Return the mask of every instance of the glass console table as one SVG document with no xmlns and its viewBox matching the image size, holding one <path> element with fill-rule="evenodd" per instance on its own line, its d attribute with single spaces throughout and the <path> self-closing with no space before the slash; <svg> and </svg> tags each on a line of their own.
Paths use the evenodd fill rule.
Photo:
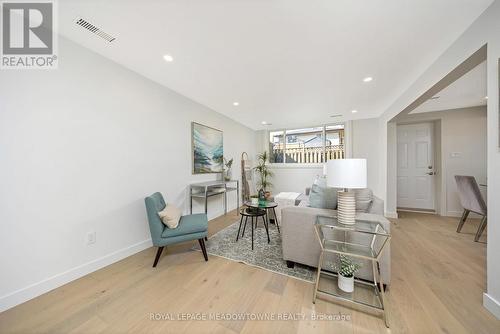
<svg viewBox="0 0 500 334">
<path fill-rule="evenodd" d="M 192 215 L 193 207 L 193 198 L 200 198 L 204 199 L 204 211 L 206 215 L 207 211 L 208 203 L 208 198 L 213 196 L 220 195 L 224 195 L 224 213 L 227 214 L 227 193 L 232 191 L 236 191 L 237 197 L 237 208 L 239 208 L 239 180 L 232 180 L 226 181 L 222 180 L 220 181 L 210 181 L 198 183 L 192 183 L 189 188 L 190 194 L 190 212 Z"/>
<path fill-rule="evenodd" d="M 389 310 L 383 284 L 381 280 L 379 261 L 382 253 L 388 246 L 391 236 L 383 227 L 380 222 L 356 219 L 356 225 L 344 225 L 339 223 L 335 217 L 318 216 L 314 227 L 320 244 L 321 250 L 318 267 L 318 271 L 313 296 L 313 304 L 318 296 L 326 296 L 338 300 L 365 306 L 377 310 L 382 311 L 386 327 L 389 327 L 388 314 Z M 339 289 L 337 285 L 338 275 L 335 271 L 335 265 L 338 261 L 339 255 L 344 255 L 354 259 L 362 259 L 371 262 L 373 274 L 373 282 L 354 278 L 355 289 L 351 294 Z"/>
</svg>

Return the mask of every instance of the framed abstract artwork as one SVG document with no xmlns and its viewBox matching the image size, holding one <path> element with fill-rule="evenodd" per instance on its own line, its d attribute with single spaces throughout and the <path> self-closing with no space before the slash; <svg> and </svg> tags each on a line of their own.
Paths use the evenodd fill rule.
<svg viewBox="0 0 500 334">
<path fill-rule="evenodd" d="M 191 123 L 192 130 L 192 164 L 193 168 L 192 170 L 193 174 L 216 173 L 223 173 L 223 132 L 219 130 L 194 122 Z"/>
</svg>

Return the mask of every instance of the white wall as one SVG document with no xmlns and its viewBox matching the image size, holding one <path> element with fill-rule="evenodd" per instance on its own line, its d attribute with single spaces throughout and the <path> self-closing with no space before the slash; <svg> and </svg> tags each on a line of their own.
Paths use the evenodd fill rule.
<svg viewBox="0 0 500 334">
<path fill-rule="evenodd" d="M 379 169 L 378 153 L 376 143 L 376 138 L 378 138 L 378 119 L 374 118 L 373 119 L 357 120 L 351 121 L 346 123 L 346 156 L 354 158 L 367 158 L 368 180 L 368 187 L 372 189 L 376 195 L 379 193 Z M 321 165 L 311 166 L 299 166 L 287 165 L 285 166 L 274 166 L 273 170 L 275 174 L 273 178 L 273 192 L 276 193 L 284 191 L 303 192 L 305 188 L 311 186 L 317 175 L 322 175 L 323 169 Z M 265 148 L 268 140 L 266 131 L 260 131 L 259 136 L 266 139 L 261 141 Z"/>
<path fill-rule="evenodd" d="M 500 319 L 500 262 L 495 254 L 500 254 L 500 207 L 496 203 L 500 197 L 500 161 L 499 138 L 499 113 L 498 60 L 500 56 L 500 1 L 496 0 L 416 81 L 394 102 L 380 118 L 379 125 L 380 129 L 380 175 L 382 195 L 385 199 L 392 198 L 395 191 L 394 186 L 388 183 L 387 176 L 388 171 L 387 160 L 387 144 L 388 128 L 387 123 L 437 82 L 443 78 L 482 46 L 487 44 L 487 67 L 488 89 L 487 124 L 488 194 L 487 267 L 487 292 L 484 296 L 484 305 Z M 386 201 L 387 206 L 392 205 Z"/>
<path fill-rule="evenodd" d="M 273 193 L 276 194 L 280 192 L 294 192 L 303 193 L 306 187 L 311 187 L 316 177 L 317 176 L 323 176 L 323 166 L 304 166 L 298 167 L 290 166 L 284 167 L 273 167 L 274 175 L 272 179 L 273 187 Z"/>
<path fill-rule="evenodd" d="M 380 194 L 379 179 L 379 157 L 378 153 L 377 140 L 379 133 L 378 119 L 374 118 L 369 119 L 352 121 L 352 158 L 363 158 L 367 159 L 367 180 L 368 188 L 372 189 L 377 196 Z"/>
<path fill-rule="evenodd" d="M 435 137 L 440 153 L 440 159 L 436 181 L 441 181 L 439 188 L 441 195 L 439 213 L 446 216 L 461 216 L 463 209 L 460 205 L 454 175 L 473 175 L 479 183 L 486 183 L 487 163 L 487 113 L 486 106 L 460 109 L 423 113 L 412 114 L 396 117 L 395 122 L 404 124 L 418 122 L 439 121 L 441 138 Z M 395 179 L 391 182 L 396 182 L 396 173 L 388 174 L 388 178 Z M 392 161 L 388 161 L 389 165 L 396 165 L 396 156 L 393 156 Z M 482 188 L 483 196 L 486 196 L 486 188 Z M 396 138 L 390 138 L 387 145 L 392 146 L 391 140 Z"/>
<path fill-rule="evenodd" d="M 61 37 L 59 45 L 59 69 L 51 71 L 2 71 L 0 78 L 0 268 L 0 311 L 26 300 L 119 259 L 150 246 L 150 235 L 145 212 L 144 197 L 160 190 L 168 201 L 188 210 L 186 186 L 191 182 L 215 179 L 215 175 L 191 175 L 191 120 L 224 130 L 224 148 L 226 156 L 235 158 L 234 175 L 238 177 L 241 151 L 254 155 L 255 132 L 229 119 Z M 222 200 L 214 198 L 210 201 L 210 218 L 222 213 Z M 97 243 L 89 246 L 85 244 L 86 233 L 93 230 L 97 232 Z M 235 193 L 231 193 L 229 208 L 236 208 Z M 195 210 L 201 212 L 201 204 Z"/>
</svg>

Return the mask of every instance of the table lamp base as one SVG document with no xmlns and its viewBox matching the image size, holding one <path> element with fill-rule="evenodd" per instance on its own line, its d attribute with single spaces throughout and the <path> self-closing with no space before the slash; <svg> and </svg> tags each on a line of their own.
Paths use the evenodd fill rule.
<svg viewBox="0 0 500 334">
<path fill-rule="evenodd" d="M 354 225 L 355 221 L 356 207 L 355 194 L 354 192 L 344 191 L 338 191 L 338 197 L 337 216 L 338 222 L 342 224 L 349 225 Z"/>
</svg>

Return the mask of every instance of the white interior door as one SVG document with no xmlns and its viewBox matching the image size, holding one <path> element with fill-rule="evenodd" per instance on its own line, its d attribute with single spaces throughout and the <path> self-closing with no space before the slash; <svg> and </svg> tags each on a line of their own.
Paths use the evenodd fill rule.
<svg viewBox="0 0 500 334">
<path fill-rule="evenodd" d="M 418 123 L 420 124 L 398 125 L 397 129 L 397 207 L 403 208 L 431 210 L 435 210 L 435 177 L 433 135 L 434 131 L 432 123 Z"/>
</svg>

